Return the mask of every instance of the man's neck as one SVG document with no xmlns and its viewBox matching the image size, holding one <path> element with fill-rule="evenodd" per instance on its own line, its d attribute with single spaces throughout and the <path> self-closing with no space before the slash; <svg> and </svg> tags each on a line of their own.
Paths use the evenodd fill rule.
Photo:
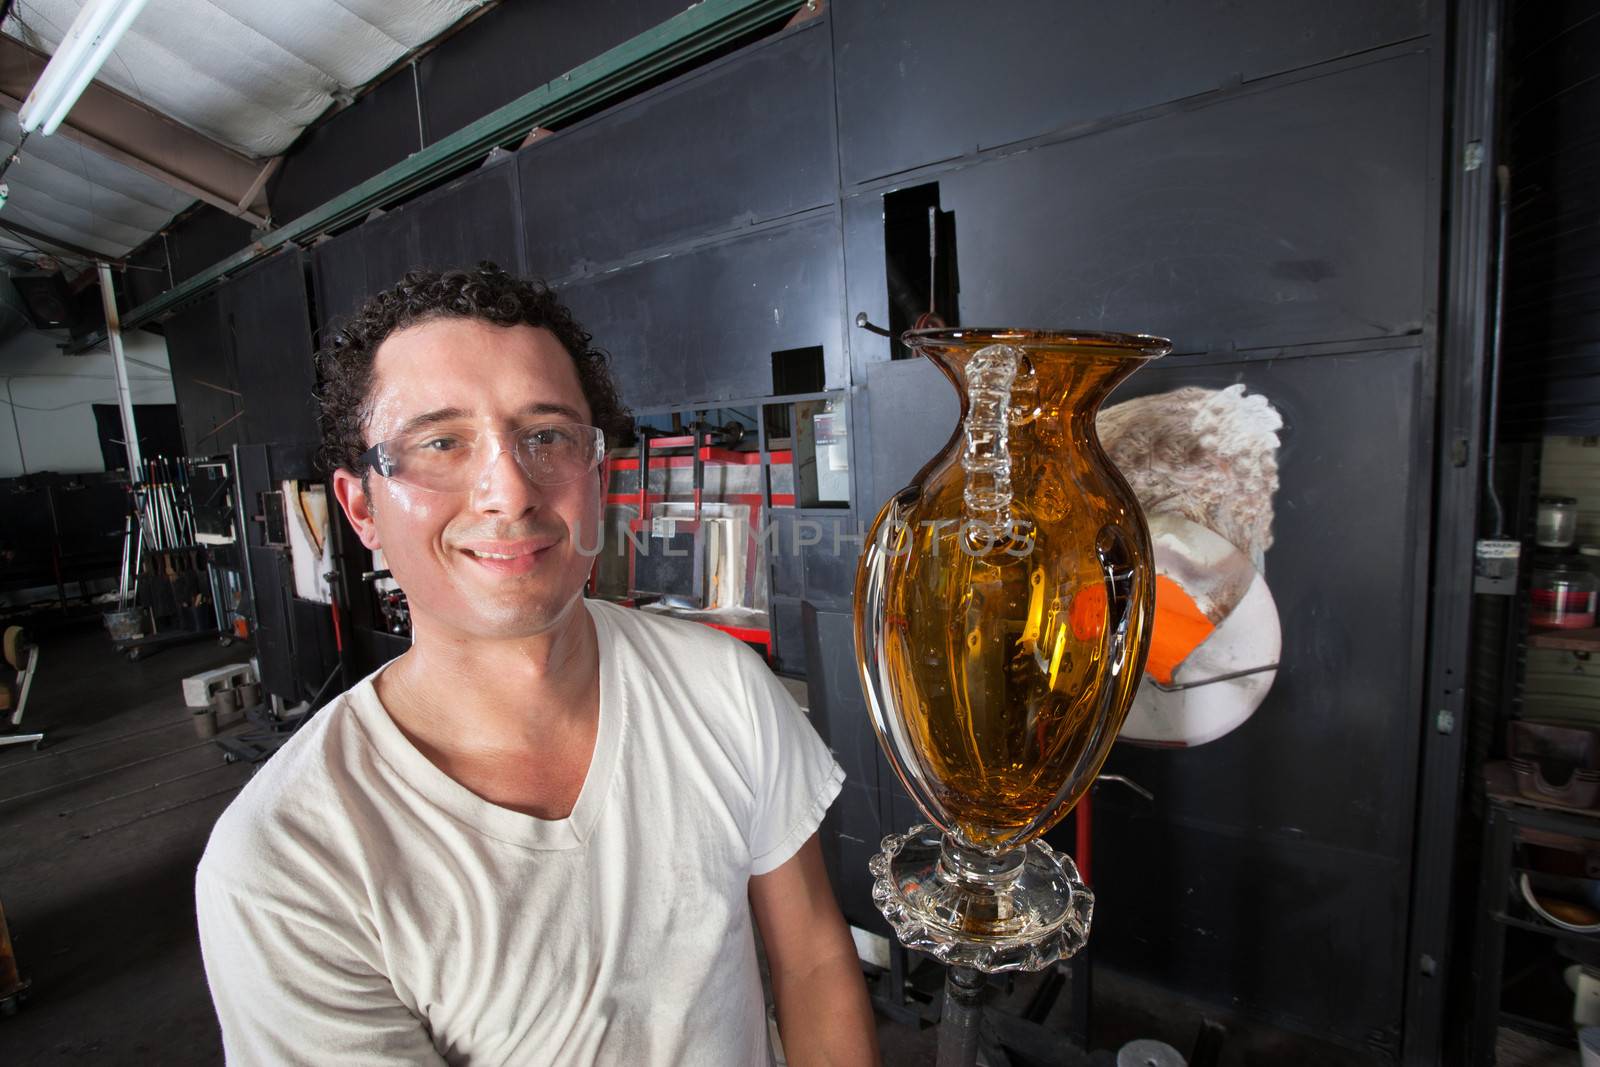
<svg viewBox="0 0 1600 1067">
<path fill-rule="evenodd" d="M 412 648 L 378 677 L 378 698 L 399 727 L 425 750 L 463 756 L 533 752 L 559 734 L 590 731 L 598 708 L 598 646 L 593 624 L 581 600 L 575 600 L 555 623 L 540 633 L 509 640 L 486 639 L 449 630 L 416 618 Z"/>
</svg>

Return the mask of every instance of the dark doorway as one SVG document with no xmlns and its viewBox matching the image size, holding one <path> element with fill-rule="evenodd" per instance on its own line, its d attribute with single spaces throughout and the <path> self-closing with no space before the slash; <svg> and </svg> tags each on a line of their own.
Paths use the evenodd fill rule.
<svg viewBox="0 0 1600 1067">
<path fill-rule="evenodd" d="M 135 404 L 133 408 L 141 457 L 185 455 L 175 404 Z M 93 404 L 93 409 L 100 446 L 106 470 L 127 469 L 127 456 L 118 406 L 114 404 Z"/>
</svg>

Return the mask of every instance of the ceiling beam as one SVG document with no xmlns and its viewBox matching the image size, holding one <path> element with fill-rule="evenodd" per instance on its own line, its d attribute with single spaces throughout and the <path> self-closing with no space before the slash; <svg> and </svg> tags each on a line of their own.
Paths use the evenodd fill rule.
<svg viewBox="0 0 1600 1067">
<path fill-rule="evenodd" d="M 252 159 L 95 80 L 85 90 L 56 134 L 262 228 L 267 222 L 263 175 L 274 161 Z M 18 111 L 50 56 L 8 35 L 0 34 L 0 105 Z"/>
<path fill-rule="evenodd" d="M 86 259 L 92 262 L 103 261 L 119 267 L 125 263 L 123 257 L 73 244 L 55 236 L 36 230 L 16 221 L 14 214 L 0 214 L 0 233 L 8 231 L 26 240 L 30 239 L 44 243 L 48 248 L 41 251 L 53 255 L 59 253 Z"/>
</svg>

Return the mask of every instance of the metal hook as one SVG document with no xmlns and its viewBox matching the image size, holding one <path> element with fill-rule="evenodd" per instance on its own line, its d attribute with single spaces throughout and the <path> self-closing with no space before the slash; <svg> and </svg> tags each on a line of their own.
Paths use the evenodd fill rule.
<svg viewBox="0 0 1600 1067">
<path fill-rule="evenodd" d="M 870 321 L 867 313 L 863 311 L 858 313 L 855 319 L 855 325 L 860 328 L 883 337 L 893 339 L 890 331 L 874 324 Z"/>
<path fill-rule="evenodd" d="M 1151 685 L 1164 692 L 1177 692 L 1205 686 L 1269 671 L 1276 671 L 1279 666 L 1277 662 L 1217 675 L 1212 677 L 1184 683 L 1164 684 L 1151 677 L 1148 680 Z"/>
<path fill-rule="evenodd" d="M 1143 797 L 1146 801 L 1153 802 L 1154 794 L 1144 787 L 1124 776 L 1112 774 L 1101 774 L 1096 778 L 1096 783 L 1105 782 L 1116 782 L 1130 789 Z"/>
</svg>

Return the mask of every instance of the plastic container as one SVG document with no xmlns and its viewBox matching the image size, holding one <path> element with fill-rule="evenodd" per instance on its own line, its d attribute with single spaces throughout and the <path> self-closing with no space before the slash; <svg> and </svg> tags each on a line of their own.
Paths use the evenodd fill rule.
<svg viewBox="0 0 1600 1067">
<path fill-rule="evenodd" d="M 1600 1067 L 1600 1027 L 1591 1027 L 1580 1028 L 1579 1035 L 1582 1067 Z"/>
<path fill-rule="evenodd" d="M 1563 778 L 1550 778 L 1540 764 L 1530 759 L 1511 759 L 1510 764 L 1520 793 L 1527 797 L 1573 808 L 1591 809 L 1600 804 L 1600 772 L 1573 770 Z"/>
<path fill-rule="evenodd" d="M 1600 933 L 1600 882 L 1582 879 L 1557 878 L 1524 872 L 1516 878 L 1521 897 L 1535 915 L 1554 926 L 1567 931 L 1579 933 Z"/>
<path fill-rule="evenodd" d="M 1600 728 L 1578 723 L 1537 719 L 1517 719 L 1509 722 L 1507 729 L 1507 749 L 1511 757 L 1535 760 L 1545 765 L 1547 775 L 1553 772 L 1550 764 L 1562 764 L 1568 769 L 1600 772 Z M 1566 770 L 1558 772 L 1564 777 Z"/>
<path fill-rule="evenodd" d="M 143 637 L 145 616 L 143 609 L 134 608 L 130 609 L 103 613 L 104 624 L 113 641 L 128 641 Z"/>
<path fill-rule="evenodd" d="M 1545 548 L 1566 548 L 1572 546 L 1576 538 L 1578 519 L 1577 500 L 1571 497 L 1557 496 L 1540 496 L 1537 506 L 1535 540 L 1537 546 Z"/>
<path fill-rule="evenodd" d="M 1579 563 L 1567 559 L 1537 562 L 1533 576 L 1529 622 L 1532 626 L 1544 628 L 1580 629 L 1595 627 L 1597 591 L 1600 587 L 1594 575 Z"/>
</svg>

